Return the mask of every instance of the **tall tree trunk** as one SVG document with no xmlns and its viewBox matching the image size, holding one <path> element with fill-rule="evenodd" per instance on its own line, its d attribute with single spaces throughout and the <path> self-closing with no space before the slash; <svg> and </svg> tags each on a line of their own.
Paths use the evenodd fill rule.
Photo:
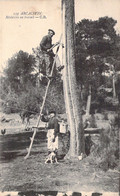
<svg viewBox="0 0 120 196">
<path fill-rule="evenodd" d="M 64 30 L 63 33 L 64 37 L 65 53 L 65 67 L 63 76 L 64 88 L 65 101 L 66 109 L 68 116 L 68 123 L 70 127 L 70 134 L 71 132 L 70 142 L 71 156 L 78 156 L 82 153 L 84 153 L 84 133 L 82 123 L 82 109 L 80 105 L 80 100 L 78 97 L 77 90 L 77 86 L 75 68 L 75 60 L 74 35 L 74 24 L 75 26 L 74 17 L 74 0 L 62 0 L 63 21 Z"/>
<path fill-rule="evenodd" d="M 76 138 L 74 137 L 76 137 L 75 132 L 75 122 L 73 116 L 73 112 L 71 98 L 69 86 L 68 73 L 68 65 L 66 55 L 65 55 L 67 51 L 66 39 L 65 22 L 65 5 L 66 4 L 62 3 L 62 22 L 63 26 L 62 24 L 63 30 L 62 28 L 63 34 L 63 41 L 64 47 L 62 51 L 62 56 L 63 64 L 65 67 L 63 71 L 63 81 L 64 89 L 63 87 L 64 91 L 64 96 L 66 111 L 68 121 L 68 125 L 70 130 L 70 143 L 71 145 L 70 146 L 69 155 L 74 156 L 76 154 L 75 151 L 76 150 L 75 145 Z M 71 132 L 71 130 L 72 130 L 74 131 Z M 74 142 L 71 141 L 73 140 Z"/>
<path fill-rule="evenodd" d="M 90 114 L 91 100 L 91 85 L 89 85 L 89 92 L 87 100 L 86 111 L 86 115 L 89 115 Z"/>
<path fill-rule="evenodd" d="M 113 97 L 115 100 L 116 96 L 116 89 L 115 85 L 116 77 L 115 69 L 114 65 L 111 65 L 111 68 L 113 72 L 112 78 L 113 88 Z"/>
<path fill-rule="evenodd" d="M 114 100 L 116 98 L 116 94 L 115 81 L 115 72 L 113 75 L 113 96 Z"/>
</svg>

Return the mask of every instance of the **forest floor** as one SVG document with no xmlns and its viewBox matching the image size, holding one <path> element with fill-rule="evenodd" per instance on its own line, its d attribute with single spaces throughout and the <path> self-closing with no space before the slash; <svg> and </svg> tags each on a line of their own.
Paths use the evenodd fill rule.
<svg viewBox="0 0 120 196">
<path fill-rule="evenodd" d="M 45 160 L 47 155 L 47 146 L 46 131 L 42 130 L 38 131 L 37 135 L 36 135 L 32 150 L 29 158 L 25 160 L 24 157 L 27 153 L 26 149 L 29 145 L 30 141 L 29 139 L 32 135 L 32 131 L 23 131 L 23 126 L 19 117 L 17 114 L 13 114 L 9 115 L 5 115 L 6 119 L 14 119 L 5 123 L 1 123 L 1 130 L 3 127 L 7 129 L 6 135 L 0 135 L 0 182 L 0 191 L 59 191 L 73 191 L 82 192 L 80 191 L 89 192 L 119 192 L 119 173 L 116 169 L 112 170 L 110 169 L 106 172 L 97 167 L 94 162 L 91 162 L 91 156 L 88 156 L 82 160 L 75 160 L 59 159 L 59 164 L 45 164 Z M 31 123 L 35 124 L 36 119 L 32 119 Z"/>
</svg>

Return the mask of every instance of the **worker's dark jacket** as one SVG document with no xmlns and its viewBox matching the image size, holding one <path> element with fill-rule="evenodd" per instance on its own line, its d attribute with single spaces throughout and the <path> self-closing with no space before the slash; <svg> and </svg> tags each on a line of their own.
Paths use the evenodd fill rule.
<svg viewBox="0 0 120 196">
<path fill-rule="evenodd" d="M 52 50 L 49 52 L 46 51 L 51 48 L 53 46 L 52 42 L 52 38 L 48 35 L 47 35 L 43 37 L 40 43 L 41 50 L 46 53 L 48 54 L 52 57 L 54 57 L 55 56 Z"/>
<path fill-rule="evenodd" d="M 54 129 L 55 133 L 55 136 L 57 136 L 59 132 L 59 126 L 58 119 L 55 117 L 51 118 L 50 117 L 48 124 L 48 129 Z"/>
<path fill-rule="evenodd" d="M 43 37 L 40 43 L 41 49 L 43 51 L 47 51 L 49 49 L 53 46 L 52 43 L 52 38 L 48 35 L 47 35 Z"/>
<path fill-rule="evenodd" d="M 41 120 L 44 122 L 48 122 L 48 129 L 54 129 L 55 133 L 55 136 L 57 136 L 59 132 L 59 126 L 58 119 L 55 117 L 49 119 L 49 120 L 43 116 L 42 116 Z"/>
</svg>

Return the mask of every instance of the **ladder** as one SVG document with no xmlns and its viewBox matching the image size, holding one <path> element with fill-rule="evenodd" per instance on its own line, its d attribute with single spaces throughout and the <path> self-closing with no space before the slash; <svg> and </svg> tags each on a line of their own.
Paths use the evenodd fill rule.
<svg viewBox="0 0 120 196">
<path fill-rule="evenodd" d="M 31 140 L 29 147 L 28 149 L 27 147 L 27 155 L 23 158 L 26 159 L 29 157 L 33 143 L 37 130 L 38 127 L 40 122 L 41 122 L 41 114 L 42 114 L 46 99 L 48 91 L 50 84 L 50 80 L 48 80 L 48 83 L 46 87 L 45 95 L 43 99 L 42 106 L 41 106 L 39 115 L 38 120 L 33 133 L 32 137 L 30 137 L 30 142 Z M 56 60 L 57 56 L 61 43 L 62 38 L 62 34 L 61 34 L 58 46 L 57 47 L 53 63 L 51 71 L 50 76 L 52 76 L 55 65 Z M 52 46 L 51 50 L 53 48 Z"/>
</svg>

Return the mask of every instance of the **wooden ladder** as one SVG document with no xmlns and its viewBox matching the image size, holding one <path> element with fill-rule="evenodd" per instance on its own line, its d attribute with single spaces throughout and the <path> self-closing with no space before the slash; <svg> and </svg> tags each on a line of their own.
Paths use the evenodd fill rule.
<svg viewBox="0 0 120 196">
<path fill-rule="evenodd" d="M 41 121 L 41 114 L 42 114 L 46 99 L 48 91 L 50 84 L 50 80 L 49 80 L 47 85 L 46 88 L 45 94 L 42 105 L 40 109 L 40 111 L 37 123 L 34 130 L 32 137 L 30 137 L 31 142 L 30 143 L 29 148 L 27 148 L 27 155 L 23 158 L 26 159 L 29 157 L 33 143 L 35 137 L 39 124 Z M 52 76 L 55 65 L 56 60 L 59 49 L 61 44 L 62 36 L 61 34 L 60 38 L 59 43 L 57 47 L 53 63 L 51 71 L 50 76 Z"/>
</svg>

